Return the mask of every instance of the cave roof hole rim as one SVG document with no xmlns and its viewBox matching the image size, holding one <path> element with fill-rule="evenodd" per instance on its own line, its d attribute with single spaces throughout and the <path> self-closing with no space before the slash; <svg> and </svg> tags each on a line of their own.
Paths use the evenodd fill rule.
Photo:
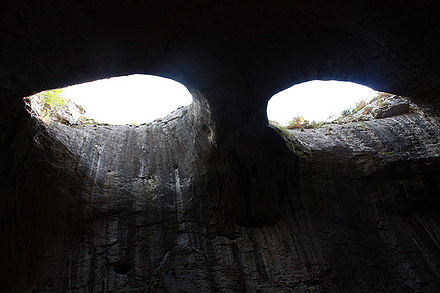
<svg viewBox="0 0 440 293">
<path fill-rule="evenodd" d="M 157 75 L 145 74 L 137 74 L 133 74 L 114 76 L 78 84 L 70 85 L 63 88 L 63 97 L 67 97 L 84 108 L 88 113 L 88 118 L 92 118 L 100 123 L 114 125 L 144 124 L 163 118 L 177 109 L 183 106 L 187 106 L 193 103 L 194 99 L 187 87 L 181 83 L 171 78 Z M 152 104 L 156 108 L 156 112 L 142 113 L 142 109 L 151 109 Z M 116 102 L 111 103 L 108 97 L 112 97 Z M 125 118 L 118 117 L 117 114 L 125 114 Z M 136 106 L 133 102 L 141 103 Z M 137 102 L 133 97 L 137 96 Z M 140 98 L 141 94 L 145 95 Z M 138 91 L 137 95 L 134 91 Z"/>
<path fill-rule="evenodd" d="M 327 121 L 330 115 L 337 116 L 345 109 L 353 107 L 358 100 L 371 100 L 378 92 L 362 84 L 344 80 L 315 80 L 301 82 L 293 85 L 275 94 L 268 100 L 266 110 L 267 117 L 269 121 L 274 121 L 282 125 L 288 125 L 288 122 L 294 117 L 301 116 L 310 121 Z M 314 88 L 316 89 L 321 87 L 328 90 L 325 94 L 331 96 L 324 98 L 336 106 L 334 110 L 325 114 L 323 110 L 328 109 L 328 105 L 324 106 L 321 104 L 323 100 L 307 100 L 307 91 Z M 294 104 L 300 102 L 301 98 L 305 102 L 303 108 L 307 108 L 305 111 L 301 109 L 295 112 L 291 110 Z M 340 92 L 352 88 L 352 90 L 346 92 L 343 97 L 335 98 L 329 90 Z M 317 115 L 310 115 L 311 111 L 319 109 L 323 114 Z M 323 91 L 319 89 L 315 92 Z M 357 91 L 361 95 L 356 95 Z M 334 86 L 334 90 L 330 89 Z M 356 96 L 349 96 L 354 94 Z"/>
</svg>

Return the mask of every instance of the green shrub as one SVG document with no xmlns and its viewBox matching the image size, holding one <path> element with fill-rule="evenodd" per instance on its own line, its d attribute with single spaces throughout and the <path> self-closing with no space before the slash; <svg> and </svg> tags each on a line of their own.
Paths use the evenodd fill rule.
<svg viewBox="0 0 440 293">
<path fill-rule="evenodd" d="M 41 118 L 47 125 L 57 114 L 57 112 L 68 107 L 66 99 L 62 97 L 63 89 L 55 89 L 51 90 L 45 91 L 39 94 L 39 97 L 41 106 L 40 111 Z"/>
<path fill-rule="evenodd" d="M 352 114 L 352 110 L 348 109 L 346 109 L 341 112 L 341 116 L 346 117 Z"/>
<path fill-rule="evenodd" d="M 44 104 L 43 106 L 47 106 L 50 110 L 54 110 L 63 108 L 67 106 L 67 102 L 66 101 L 62 96 L 63 90 L 61 89 L 56 89 L 52 90 L 46 91 L 42 93 L 41 99 Z"/>
<path fill-rule="evenodd" d="M 317 128 L 321 126 L 322 126 L 323 122 L 319 122 L 311 121 L 305 119 L 301 116 L 296 116 L 298 117 L 294 117 L 290 122 L 289 120 L 289 125 L 286 127 L 289 129 L 304 129 L 304 128 L 308 129 Z"/>
<path fill-rule="evenodd" d="M 307 120 L 306 120 L 301 116 L 295 116 L 290 122 L 289 120 L 289 125 L 286 127 L 289 129 L 304 128 L 304 125 Z"/>
</svg>

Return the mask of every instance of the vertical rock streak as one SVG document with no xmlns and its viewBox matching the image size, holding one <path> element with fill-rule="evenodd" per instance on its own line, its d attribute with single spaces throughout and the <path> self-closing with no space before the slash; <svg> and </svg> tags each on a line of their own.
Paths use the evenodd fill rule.
<svg viewBox="0 0 440 293">
<path fill-rule="evenodd" d="M 54 161 L 78 167 L 82 171 L 81 183 L 63 191 L 69 200 L 64 204 L 50 204 L 52 221 L 59 221 L 59 232 L 49 236 L 43 255 L 37 250 L 39 266 L 30 272 L 33 286 L 68 292 L 82 291 L 141 290 L 184 292 L 249 291 L 297 292 L 360 291 L 435 291 L 439 286 L 440 249 L 438 207 L 440 163 L 439 141 L 440 123 L 438 119 L 411 114 L 326 128 L 292 132 L 284 141 L 276 130 L 268 127 L 259 137 L 245 136 L 235 141 L 237 149 L 213 145 L 211 129 L 182 108 L 160 122 L 138 126 L 70 126 L 55 124 L 49 130 L 51 138 L 69 150 L 71 157 L 52 157 Z M 58 175 L 57 181 L 40 182 L 51 195 L 60 196 L 57 185 L 70 178 L 70 170 Z M 75 202 L 79 203 L 69 208 L 69 221 L 58 215 Z M 18 184 L 35 184 L 29 176 Z M 249 152 L 249 143 L 256 149 Z M 75 225 L 66 225 L 71 220 Z"/>
</svg>

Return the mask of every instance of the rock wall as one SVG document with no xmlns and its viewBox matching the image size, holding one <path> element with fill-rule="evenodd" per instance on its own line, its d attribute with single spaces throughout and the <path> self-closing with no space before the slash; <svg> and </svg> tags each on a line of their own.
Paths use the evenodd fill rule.
<svg viewBox="0 0 440 293">
<path fill-rule="evenodd" d="M 314 79 L 350 80 L 380 90 L 410 97 L 411 101 L 430 106 L 433 114 L 439 111 L 439 11 L 437 1 L 399 2 L 386 0 L 376 4 L 342 0 L 336 4 L 311 1 L 135 1 L 57 1 L 48 5 L 40 1 L 8 1 L 0 11 L 0 237 L 0 291 L 81 292 L 136 290 L 187 292 L 205 291 L 390 292 L 439 292 L 439 204 L 438 119 L 412 114 L 343 126 L 330 130 L 296 132 L 292 138 L 267 125 L 266 105 L 272 95 L 296 83 Z M 181 110 L 174 119 L 137 127 L 42 127 L 24 111 L 21 98 L 44 90 L 113 76 L 136 73 L 153 74 L 174 79 L 188 87 L 194 98 L 193 112 Z"/>
<path fill-rule="evenodd" d="M 437 231 L 438 227 L 439 183 L 440 170 L 439 151 L 439 120 L 414 114 L 400 116 L 342 125 L 333 125 L 317 130 L 294 131 L 295 141 L 300 144 L 307 163 L 303 170 L 300 189 L 301 198 L 297 202 L 302 208 L 300 214 L 305 216 L 308 230 L 312 231 L 314 244 L 326 251 L 319 254 L 332 269 L 339 266 L 337 276 L 343 279 L 338 281 L 347 291 L 384 292 L 394 291 L 405 292 L 435 292 L 439 285 L 439 256 Z"/>
<path fill-rule="evenodd" d="M 39 292 L 101 292 L 131 290 L 135 292 L 151 291 L 168 292 L 287 292 L 342 292 L 346 291 L 383 292 L 437 292 L 440 287 L 439 219 L 440 163 L 440 120 L 415 113 L 388 118 L 293 132 L 287 134 L 268 126 L 265 133 L 255 133 L 236 141 L 237 148 L 216 145 L 209 122 L 201 117 L 199 105 L 195 103 L 151 124 L 138 126 L 66 125 L 55 123 L 45 130 L 29 117 L 29 133 L 38 132 L 41 138 L 32 141 L 33 151 L 9 150 L 21 155 L 6 166 L 10 177 L 6 199 L 16 198 L 16 206 L 2 207 L 8 212 L 6 230 L 10 246 L 18 254 L 6 256 L 9 270 L 2 273 L 2 286 L 20 291 L 33 288 Z M 15 147 L 29 134 L 16 133 Z"/>
</svg>

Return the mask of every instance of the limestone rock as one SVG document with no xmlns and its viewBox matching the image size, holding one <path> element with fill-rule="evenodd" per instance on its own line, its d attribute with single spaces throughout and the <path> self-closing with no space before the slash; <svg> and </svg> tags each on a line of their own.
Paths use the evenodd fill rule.
<svg viewBox="0 0 440 293">
<path fill-rule="evenodd" d="M 384 118 L 389 117 L 405 114 L 410 112 L 410 104 L 408 103 L 397 103 L 399 104 L 389 105 L 391 106 L 387 109 L 380 110 L 375 116 L 376 119 Z"/>
<path fill-rule="evenodd" d="M 310 1 L 105 1 L 58 1 L 47 5 L 42 1 L 7 1 L 1 4 L 0 20 L 0 291 L 15 292 L 203 291 L 226 292 L 440 292 L 439 177 L 440 41 L 438 1 L 354 1 L 322 2 Z M 145 126 L 67 125 L 55 123 L 49 129 L 32 119 L 24 109 L 22 98 L 44 90 L 133 73 L 153 74 L 176 80 L 187 86 L 194 98 L 194 110 Z M 428 112 L 407 114 L 285 134 L 267 125 L 266 105 L 271 96 L 295 84 L 312 79 L 353 81 L 381 91 L 407 97 Z"/>
<path fill-rule="evenodd" d="M 238 148 L 220 151 L 210 139 L 210 125 L 204 125 L 197 111 L 181 108 L 159 121 L 139 126 L 77 125 L 73 127 L 60 123 L 51 124 L 45 137 L 30 154 L 19 154 L 35 167 L 40 158 L 51 158 L 40 167 L 51 170 L 51 176 L 29 170 L 22 181 L 10 182 L 11 186 L 23 186 L 31 191 L 17 193 L 13 187 L 7 195 L 25 206 L 41 201 L 49 223 L 37 214 L 30 218 L 25 218 L 29 211 L 19 208 L 14 211 L 24 218 L 6 225 L 8 231 L 18 231 L 20 236 L 9 236 L 36 239 L 47 239 L 43 247 L 15 241 L 18 252 L 38 256 L 38 266 L 30 271 L 33 281 L 25 282 L 25 276 L 18 272 L 15 279 L 22 287 L 60 291 L 85 291 L 146 290 L 162 292 L 247 292 L 327 291 L 396 291 L 402 282 L 412 290 L 434 291 L 440 287 L 436 269 L 429 267 L 428 263 L 439 263 L 438 249 L 431 239 L 439 204 L 439 186 L 431 183 L 440 181 L 440 120 L 414 113 L 362 122 L 334 125 L 330 131 L 325 128 L 291 132 L 289 136 L 269 126 L 266 134 L 258 134 L 264 145 L 249 136 L 234 140 Z M 11 148 L 20 144 L 24 134 L 19 134 L 12 142 Z M 243 164 L 249 164 L 247 168 L 265 167 L 259 172 L 251 173 Z M 263 159 L 258 149 L 274 154 Z M 15 226 L 32 218 L 25 228 Z M 8 263 L 13 263 L 15 255 L 8 255 Z M 278 142 L 290 150 L 287 154 Z M 250 152 L 251 145 L 258 152 Z M 253 179 L 265 180 L 264 184 Z"/>
</svg>

